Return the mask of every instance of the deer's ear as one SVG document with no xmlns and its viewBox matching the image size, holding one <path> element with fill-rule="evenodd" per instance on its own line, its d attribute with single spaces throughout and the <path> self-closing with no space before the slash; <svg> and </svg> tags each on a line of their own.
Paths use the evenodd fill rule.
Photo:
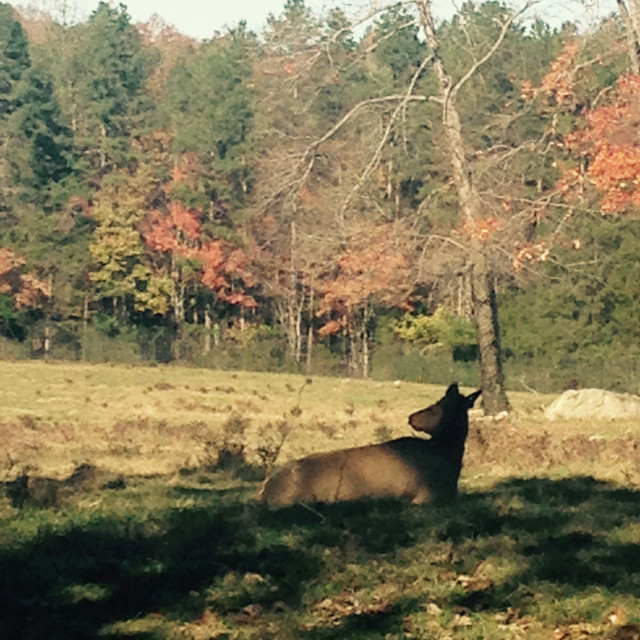
<svg viewBox="0 0 640 640">
<path fill-rule="evenodd" d="M 474 404 L 476 400 L 480 395 L 483 391 L 481 389 L 467 396 L 467 403 L 469 408 L 473 407 Z"/>
<path fill-rule="evenodd" d="M 446 392 L 445 396 L 450 399 L 459 397 L 459 392 L 458 385 L 457 383 L 453 383 L 451 384 L 450 384 Z"/>
</svg>

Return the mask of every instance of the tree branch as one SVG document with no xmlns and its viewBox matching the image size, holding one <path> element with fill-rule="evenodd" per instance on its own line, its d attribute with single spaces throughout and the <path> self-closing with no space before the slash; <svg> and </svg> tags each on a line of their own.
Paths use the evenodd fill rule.
<svg viewBox="0 0 640 640">
<path fill-rule="evenodd" d="M 459 91 L 476 72 L 478 68 L 488 61 L 495 53 L 503 42 L 508 30 L 514 22 L 530 8 L 539 1 L 537 0 L 528 0 L 519 11 L 515 11 L 502 25 L 500 34 L 485 55 L 475 62 L 467 71 L 452 87 L 449 94 L 454 98 Z"/>
<path fill-rule="evenodd" d="M 408 102 L 415 100 L 423 101 L 427 100 L 426 96 L 416 96 L 412 94 L 417 81 L 429 62 L 432 60 L 432 56 L 428 56 L 423 61 L 420 66 L 413 75 L 410 83 L 401 101 L 395 109 L 370 161 L 357 182 L 343 203 L 339 213 L 339 221 L 343 220 L 345 212 L 354 196 L 374 170 L 378 166 L 383 148 L 387 141 L 396 119 L 399 113 L 404 113 Z"/>
</svg>

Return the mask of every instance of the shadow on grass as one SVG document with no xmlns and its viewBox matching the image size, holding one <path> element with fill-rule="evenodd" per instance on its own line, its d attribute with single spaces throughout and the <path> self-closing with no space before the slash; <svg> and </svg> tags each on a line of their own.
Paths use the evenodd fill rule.
<svg viewBox="0 0 640 640">
<path fill-rule="evenodd" d="M 279 601 L 293 607 L 298 603 L 300 586 L 318 572 L 315 560 L 302 551 L 275 544 L 266 550 L 256 547 L 255 530 L 246 520 L 251 513 L 241 501 L 229 505 L 231 490 L 220 492 L 225 501 L 219 500 L 218 492 L 210 490 L 211 508 L 194 507 L 170 510 L 158 516 L 158 523 L 142 523 L 134 517 L 96 517 L 78 527 L 65 527 L 64 533 L 56 533 L 46 524 L 33 541 L 0 549 L 0 638 L 38 639 L 112 637 L 99 631 L 110 623 L 143 617 L 150 614 L 168 614 L 174 618 L 192 620 L 203 612 L 207 588 L 219 577 L 234 572 L 260 575 L 269 579 L 269 591 L 260 595 L 265 607 Z M 18 517 L 37 518 L 40 510 L 24 509 Z M 244 606 L 243 593 L 236 595 L 239 607 Z"/>
<path fill-rule="evenodd" d="M 485 554 L 519 560 L 520 571 L 500 583 L 468 591 L 459 591 L 440 606 L 456 606 L 474 610 L 497 610 L 526 607 L 542 584 L 572 590 L 594 585 L 615 593 L 640 598 L 640 492 L 619 488 L 586 476 L 556 481 L 541 479 L 507 481 L 486 492 L 462 496 L 457 505 L 441 509 L 425 506 L 409 506 L 394 500 L 322 506 L 315 512 L 300 506 L 273 512 L 237 493 L 198 488 L 195 496 L 207 500 L 207 505 L 168 509 L 157 516 L 157 522 L 145 523 L 125 515 L 101 515 L 75 526 L 72 519 L 61 531 L 45 526 L 28 542 L 13 541 L 0 550 L 0 638 L 55 639 L 126 637 L 100 633 L 110 623 L 153 615 L 189 622 L 196 620 L 207 606 L 224 615 L 256 604 L 264 611 L 298 610 L 309 584 L 326 584 L 330 593 L 332 578 L 325 559 L 348 544 L 362 564 L 382 555 L 393 562 L 395 551 L 418 544 L 448 542 L 459 555 L 450 562 L 457 573 L 470 573 Z M 405 614 L 424 606 L 424 602 L 413 600 L 392 606 L 384 615 L 345 616 L 336 628 L 298 629 L 296 637 L 324 639 L 343 637 L 383 638 L 385 633 L 401 632 Z M 248 589 L 242 580 L 244 575 L 258 576 L 257 586 Z M 34 510 L 16 511 L 16 519 L 34 518 Z M 173 490 L 171 495 L 192 495 L 190 490 Z M 510 540 L 503 549 L 489 540 Z M 126 638 L 165 637 L 143 633 Z M 240 577 L 234 582 L 225 578 L 231 574 Z"/>
</svg>

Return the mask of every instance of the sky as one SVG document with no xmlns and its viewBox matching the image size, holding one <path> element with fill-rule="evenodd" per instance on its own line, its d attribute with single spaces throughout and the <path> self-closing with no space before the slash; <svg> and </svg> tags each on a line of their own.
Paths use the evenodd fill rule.
<svg viewBox="0 0 640 640">
<path fill-rule="evenodd" d="M 124 3 L 134 22 L 146 22 L 155 12 L 185 35 L 200 39 L 211 38 L 215 32 L 237 25 L 239 21 L 246 20 L 249 29 L 261 33 L 269 14 L 280 15 L 286 0 L 112 0 L 112 4 Z M 568 19 L 577 19 L 584 6 L 590 7 L 586 18 L 615 11 L 615 0 L 585 0 L 584 4 L 567 0 L 542 0 L 540 4 L 542 15 L 553 23 L 560 23 Z M 99 0 L 8 0 L 11 5 L 31 5 L 50 12 L 57 17 L 56 7 L 67 6 L 69 21 L 83 21 L 96 7 Z M 316 13 L 322 14 L 334 6 L 340 6 L 349 15 L 362 15 L 363 8 L 388 3 L 374 0 L 306 0 L 306 5 Z M 460 6 L 465 0 L 435 0 L 434 7 L 437 17 L 452 13 L 455 6 Z"/>
<path fill-rule="evenodd" d="M 116 0 L 113 4 L 118 5 L 121 1 L 127 8 L 133 22 L 146 22 L 154 13 L 159 15 L 169 24 L 173 25 L 184 34 L 201 39 L 210 38 L 216 30 L 223 31 L 228 26 L 234 26 L 243 19 L 247 21 L 248 27 L 259 33 L 266 23 L 267 16 L 271 13 L 277 16 L 281 14 L 286 0 Z M 55 15 L 59 13 L 51 9 L 65 4 L 69 7 L 68 14 L 73 21 L 82 20 L 89 16 L 98 4 L 98 0 L 7 0 L 13 6 L 24 6 L 30 4 L 39 9 L 44 9 Z M 345 7 L 353 3 L 328 0 L 306 0 L 306 5 L 315 12 L 321 12 L 325 9 L 339 4 Z"/>
</svg>

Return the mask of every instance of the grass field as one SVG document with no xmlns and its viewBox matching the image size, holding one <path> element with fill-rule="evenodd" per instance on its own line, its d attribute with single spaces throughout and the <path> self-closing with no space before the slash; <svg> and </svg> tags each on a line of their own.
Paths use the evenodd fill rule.
<svg viewBox="0 0 640 640">
<path fill-rule="evenodd" d="M 632 422 L 546 422 L 541 411 L 554 397 L 513 392 L 514 414 L 499 422 L 473 417 L 458 504 L 444 508 L 382 501 L 326 506 L 314 512 L 301 506 L 271 513 L 254 499 L 266 465 L 308 453 L 409 435 L 408 414 L 440 398 L 443 387 L 268 374 L 235 373 L 173 367 L 132 367 L 36 362 L 0 362 L 0 555 L 0 638 L 51 639 L 125 638 L 146 639 L 336 639 L 353 638 L 528 639 L 640 639 L 640 428 Z M 17 501 L 12 488 L 21 473 L 32 479 L 27 492 Z M 82 481 L 66 480 L 77 468 L 93 469 Z"/>
</svg>

